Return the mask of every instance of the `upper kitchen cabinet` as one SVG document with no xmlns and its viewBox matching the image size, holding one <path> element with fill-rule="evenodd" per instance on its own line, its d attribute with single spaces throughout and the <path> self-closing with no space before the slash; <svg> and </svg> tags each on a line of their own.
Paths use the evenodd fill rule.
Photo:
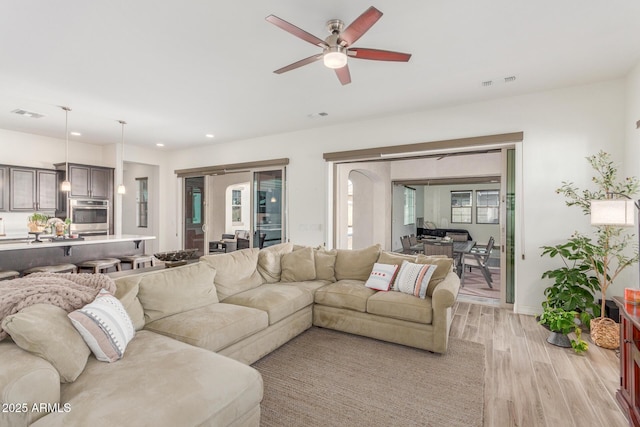
<svg viewBox="0 0 640 427">
<path fill-rule="evenodd" d="M 80 165 L 75 165 L 69 164 L 69 171 L 71 187 L 70 197 L 79 198 L 109 199 L 112 197 L 113 179 L 113 169 L 101 167 Z"/>
<path fill-rule="evenodd" d="M 8 173 L 9 168 L 6 166 L 0 166 L 0 211 L 6 211 L 8 208 L 9 182 L 9 171 Z"/>
<path fill-rule="evenodd" d="M 28 168 L 21 168 L 9 167 L 9 209 L 12 211 L 55 211 L 58 207 L 58 173 L 54 170 L 44 170 Z"/>
</svg>

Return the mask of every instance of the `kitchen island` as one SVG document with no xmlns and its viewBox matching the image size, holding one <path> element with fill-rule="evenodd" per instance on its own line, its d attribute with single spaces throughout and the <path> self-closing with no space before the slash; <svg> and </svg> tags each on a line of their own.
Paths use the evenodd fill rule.
<svg viewBox="0 0 640 427">
<path fill-rule="evenodd" d="M 145 253 L 145 241 L 155 239 L 155 236 L 137 235 L 105 235 L 103 236 L 87 236 L 75 239 L 51 240 L 44 236 L 40 236 L 41 242 L 37 242 L 32 238 L 16 239 L 16 238 L 0 240 L 0 269 L 22 271 L 37 266 L 63 264 L 77 264 L 84 261 L 109 257 L 118 258 L 127 255 L 141 254 Z"/>
</svg>

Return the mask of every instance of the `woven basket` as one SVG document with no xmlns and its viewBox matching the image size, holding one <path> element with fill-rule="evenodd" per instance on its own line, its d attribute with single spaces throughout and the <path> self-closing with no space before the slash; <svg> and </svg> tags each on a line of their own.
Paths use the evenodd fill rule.
<svg viewBox="0 0 640 427">
<path fill-rule="evenodd" d="M 591 338 L 594 343 L 599 346 L 608 349 L 615 349 L 619 348 L 620 340 L 620 325 L 610 318 L 597 318 L 591 320 Z"/>
</svg>

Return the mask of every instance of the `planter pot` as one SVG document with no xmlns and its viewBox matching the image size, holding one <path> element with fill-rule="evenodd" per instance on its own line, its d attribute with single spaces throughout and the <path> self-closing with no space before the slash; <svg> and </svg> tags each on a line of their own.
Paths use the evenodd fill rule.
<svg viewBox="0 0 640 427">
<path fill-rule="evenodd" d="M 557 332 L 551 332 L 547 340 L 548 343 L 561 347 L 570 348 L 571 346 L 571 342 L 569 338 L 566 334 L 564 334 Z"/>
</svg>

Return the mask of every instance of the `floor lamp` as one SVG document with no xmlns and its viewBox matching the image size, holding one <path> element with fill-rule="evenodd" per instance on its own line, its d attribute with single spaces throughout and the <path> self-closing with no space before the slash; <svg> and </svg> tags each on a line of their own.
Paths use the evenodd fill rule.
<svg viewBox="0 0 640 427">
<path fill-rule="evenodd" d="M 639 247 L 640 247 L 640 200 L 636 201 L 632 200 L 629 196 L 619 193 L 608 193 L 607 197 L 620 196 L 625 197 L 621 199 L 616 199 L 610 198 L 602 200 L 591 200 L 590 204 L 591 208 L 591 225 L 607 225 L 624 227 L 634 225 L 635 209 L 639 210 L 637 215 Z M 640 278 L 640 261 L 639 264 L 639 280 Z"/>
</svg>

